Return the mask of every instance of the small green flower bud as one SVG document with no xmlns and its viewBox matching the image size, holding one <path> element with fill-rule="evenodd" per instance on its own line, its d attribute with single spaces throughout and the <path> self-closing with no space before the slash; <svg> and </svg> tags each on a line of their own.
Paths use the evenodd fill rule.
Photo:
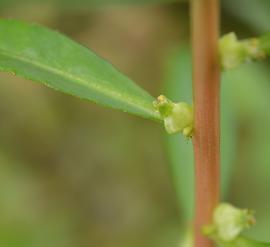
<svg viewBox="0 0 270 247">
<path fill-rule="evenodd" d="M 235 33 L 229 33 L 221 38 L 219 42 L 219 48 L 221 63 L 222 68 L 225 69 L 229 69 L 237 67 L 240 64 L 245 60 L 245 52 L 241 44 L 237 39 Z"/>
<path fill-rule="evenodd" d="M 174 103 L 167 99 L 165 96 L 162 95 L 157 98 L 157 100 L 153 103 L 155 107 L 160 113 L 164 121 L 164 125 L 166 130 L 169 134 L 172 134 L 180 132 L 185 136 L 187 137 L 191 137 L 193 130 L 193 107 L 187 104 L 182 102 L 178 103 Z"/>
<path fill-rule="evenodd" d="M 223 241 L 227 242 L 236 239 L 242 231 L 250 226 L 255 223 L 255 219 L 252 211 L 245 209 L 239 209 L 227 203 L 222 203 L 215 209 L 213 217 L 213 224 L 203 227 L 203 233 L 219 241 Z"/>
<path fill-rule="evenodd" d="M 236 67 L 243 63 L 261 59 L 265 57 L 265 54 L 261 48 L 261 46 L 258 38 L 253 38 L 240 41 L 236 37 L 235 33 L 230 33 L 225 35 L 220 39 L 219 44 L 219 51 L 220 55 L 221 65 L 223 69 L 231 69 Z"/>
<path fill-rule="evenodd" d="M 246 209 L 239 209 L 227 203 L 222 203 L 215 209 L 214 214 L 214 224 L 216 225 L 217 229 L 217 233 L 220 238 L 221 239 L 225 241 L 229 241 L 234 239 L 246 228 L 255 223 L 255 219 L 253 214 L 254 213 Z"/>
</svg>

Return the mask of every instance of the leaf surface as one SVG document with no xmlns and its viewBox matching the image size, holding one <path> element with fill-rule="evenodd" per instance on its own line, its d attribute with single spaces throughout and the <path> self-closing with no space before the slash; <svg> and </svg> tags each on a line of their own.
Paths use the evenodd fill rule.
<svg viewBox="0 0 270 247">
<path fill-rule="evenodd" d="M 0 20 L 0 71 L 10 72 L 21 77 L 42 83 L 54 89 L 88 100 L 133 114 L 155 120 L 159 120 L 160 116 L 155 110 L 152 103 L 154 98 L 125 76 L 122 74 L 109 63 L 99 57 L 90 50 L 59 33 L 35 24 L 31 24 L 14 20 Z"/>
</svg>

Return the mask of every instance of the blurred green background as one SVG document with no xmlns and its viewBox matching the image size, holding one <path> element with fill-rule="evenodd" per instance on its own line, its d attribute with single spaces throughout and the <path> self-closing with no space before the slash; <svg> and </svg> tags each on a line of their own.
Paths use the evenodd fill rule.
<svg viewBox="0 0 270 247">
<path fill-rule="evenodd" d="M 176 247 L 183 236 L 182 230 L 184 220 L 191 220 L 193 190 L 192 185 L 192 145 L 181 136 L 167 137 L 161 125 L 108 109 L 51 90 L 41 85 L 2 73 L 0 81 L 0 246 L 11 247 L 138 247 Z M 158 5 L 149 0 L 147 5 L 135 4 L 143 1 L 129 1 L 132 5 L 120 6 L 120 1 L 108 1 L 110 6 L 106 6 L 105 1 L 77 0 L 60 1 L 0 0 L 1 18 L 14 18 L 37 22 L 64 33 L 98 53 L 155 96 L 163 93 L 175 100 L 186 100 L 191 102 L 191 64 L 189 44 L 189 3 L 183 2 Z M 222 88 L 222 146 L 223 198 L 238 206 L 251 208 L 256 211 L 257 225 L 245 234 L 261 240 L 270 241 L 270 87 L 269 61 L 262 63 L 245 65 L 238 69 L 224 73 Z M 234 31 L 242 38 L 260 34 L 270 30 L 270 0 L 224 0 L 222 4 L 222 33 Z"/>
</svg>

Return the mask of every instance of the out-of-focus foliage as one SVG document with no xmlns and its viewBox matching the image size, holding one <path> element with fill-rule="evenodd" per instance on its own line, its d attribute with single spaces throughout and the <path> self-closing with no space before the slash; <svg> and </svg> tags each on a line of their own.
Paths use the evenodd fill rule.
<svg viewBox="0 0 270 247">
<path fill-rule="evenodd" d="M 246 24 L 253 28 L 254 32 L 255 33 L 268 32 L 270 29 L 270 18 L 269 14 L 270 4 L 269 0 L 236 0 L 238 1 L 230 0 L 225 0 L 227 1 L 222 1 L 224 8 L 232 15 Z"/>
<path fill-rule="evenodd" d="M 191 176 L 192 163 L 190 159 L 191 143 L 177 135 L 173 137 L 175 142 L 182 142 L 181 146 L 171 145 L 180 156 L 168 156 L 163 143 L 164 131 L 162 127 L 152 122 L 100 107 L 54 91 L 37 84 L 8 75 L 0 74 L 0 176 L 1 180 L 0 199 L 1 230 L 0 245 L 10 247 L 32 246 L 39 247 L 55 246 L 142 247 L 151 247 L 178 246 L 178 241 L 183 235 L 179 230 L 185 212 L 191 212 L 189 205 L 181 203 L 178 211 L 176 196 L 171 179 L 169 160 L 181 158 L 173 176 Z M 86 45 L 114 64 L 153 95 L 157 96 L 163 93 L 165 78 L 164 63 L 173 47 L 183 46 L 189 38 L 188 5 L 183 3 L 170 5 L 132 7 L 98 8 L 66 8 L 67 4 L 57 5 L 49 1 L 32 4 L 26 1 L 16 1 L 20 5 L 14 4 L 1 9 L 1 17 L 28 20 L 40 23 L 67 34 L 77 41 Z M 269 63 L 246 65 L 226 73 L 222 84 L 223 90 L 222 106 L 230 110 L 222 118 L 233 118 L 228 127 L 223 124 L 224 141 L 232 135 L 236 138 L 235 147 L 222 147 L 223 162 L 233 164 L 232 181 L 227 189 L 227 200 L 242 208 L 253 208 L 256 212 L 257 224 L 246 234 L 253 238 L 269 242 L 270 212 L 269 183 L 270 97 Z M 225 0 L 223 4 L 222 27 L 222 33 L 235 31 L 241 39 L 267 30 L 268 20 L 254 25 L 270 8 L 266 5 L 261 9 L 262 0 L 240 2 Z M 191 101 L 191 86 L 183 83 L 181 93 L 181 100 Z M 179 67 L 183 81 L 190 80 L 190 73 L 186 67 Z M 182 185 L 181 190 L 185 197 L 191 200 L 192 194 Z M 173 99 L 178 99 L 178 91 L 174 89 Z M 178 74 L 177 69 L 173 66 L 170 70 Z M 241 15 L 249 15 L 250 19 L 243 19 Z M 178 49 L 173 56 L 178 61 Z M 180 185 L 185 181 L 176 180 Z M 174 64 L 170 58 L 169 66 Z"/>
<path fill-rule="evenodd" d="M 185 0 L 75 0 L 77 1 L 71 0 L 24 0 L 23 2 L 19 0 L 1 0 L 0 5 L 2 7 L 8 7 L 16 5 L 29 4 L 34 4 L 38 3 L 41 4 L 46 3 L 51 3 L 55 5 L 61 6 L 65 8 L 70 7 L 76 7 L 80 8 L 85 7 L 102 6 L 107 5 L 105 6 L 122 5 L 131 5 L 129 4 L 136 5 L 166 4 L 174 2 L 187 1 Z"/>
<path fill-rule="evenodd" d="M 267 33 L 261 36 L 260 39 L 260 47 L 265 53 L 265 54 L 269 55 L 270 53 L 270 32 L 267 32 Z"/>
<path fill-rule="evenodd" d="M 69 214 L 61 209 L 48 210 L 46 198 L 39 196 L 43 189 L 40 185 L 40 181 L 37 181 L 37 177 L 28 170 L 26 170 L 24 165 L 11 159 L 7 159 L 4 155 L 0 154 L 0 182 L 1 180 L 0 193 L 1 200 L 0 207 L 0 216 L 1 220 L 0 225 L 0 246 L 20 246 L 24 247 L 47 246 L 74 246 L 75 242 L 71 233 L 72 219 Z"/>
</svg>

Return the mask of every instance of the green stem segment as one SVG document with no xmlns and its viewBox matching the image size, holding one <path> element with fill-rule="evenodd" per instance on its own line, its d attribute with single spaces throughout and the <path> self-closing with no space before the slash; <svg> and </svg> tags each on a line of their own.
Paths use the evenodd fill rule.
<svg viewBox="0 0 270 247">
<path fill-rule="evenodd" d="M 193 85 L 194 103 L 195 125 L 193 141 L 195 160 L 195 178 L 196 182 L 195 189 L 196 204 L 195 215 L 195 247 L 210 247 L 214 245 L 207 237 L 202 234 L 201 230 L 202 226 L 211 222 L 214 208 L 217 206 L 219 200 L 220 182 L 219 172 L 220 160 L 220 91 L 220 67 L 218 55 L 219 21 L 219 0 L 192 0 L 191 12 L 192 16 L 192 35 L 193 57 Z"/>
</svg>

